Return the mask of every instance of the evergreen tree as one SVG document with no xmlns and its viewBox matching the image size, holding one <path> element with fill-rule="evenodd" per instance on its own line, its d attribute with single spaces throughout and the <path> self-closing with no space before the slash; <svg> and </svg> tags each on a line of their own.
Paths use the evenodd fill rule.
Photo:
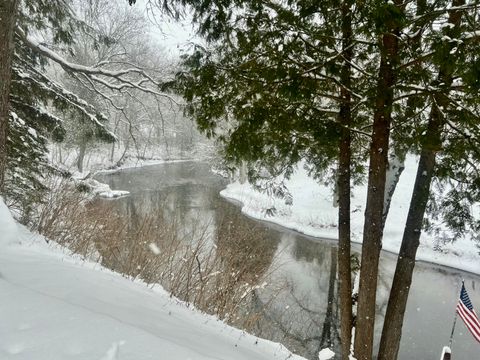
<svg viewBox="0 0 480 360">
<path fill-rule="evenodd" d="M 358 360 L 367 360 L 372 358 L 379 257 L 382 244 L 384 204 L 386 184 L 390 130 L 392 122 L 392 111 L 394 96 L 394 89 L 397 82 L 397 76 L 396 69 L 400 63 L 399 39 L 405 20 L 404 5 L 401 0 L 380 4 L 375 10 L 374 14 L 377 20 L 375 30 L 379 39 L 380 61 L 377 72 L 377 84 L 373 101 L 375 101 L 372 128 L 372 138 L 370 144 L 368 185 L 363 236 L 359 291 L 357 318 L 354 353 Z"/>
<path fill-rule="evenodd" d="M 9 204 L 20 212 L 24 221 L 28 218 L 33 206 L 41 200 L 43 192 L 47 190 L 44 181 L 45 174 L 52 170 L 47 159 L 47 145 L 49 139 L 61 141 L 65 132 L 62 117 L 75 116 L 79 122 L 93 124 L 92 136 L 97 136 L 110 141 L 114 141 L 114 135 L 105 128 L 106 118 L 92 106 L 76 95 L 68 91 L 60 84 L 49 77 L 47 69 L 48 63 L 33 47 L 34 42 L 28 41 L 29 37 L 44 37 L 54 47 L 71 46 L 73 42 L 72 33 L 85 25 L 76 19 L 65 1 L 44 1 L 25 0 L 20 3 L 16 28 L 15 47 L 12 66 L 12 82 L 10 90 L 10 130 L 7 143 L 7 166 L 5 185 L 5 195 Z"/>
<path fill-rule="evenodd" d="M 189 104 L 187 110 L 197 121 L 203 130 L 214 136 L 221 117 L 231 122 L 230 132 L 219 134 L 226 146 L 227 155 L 233 162 L 248 161 L 250 165 L 250 178 L 259 180 L 255 170 L 267 168 L 269 176 L 288 175 L 301 158 L 306 160 L 314 176 L 332 177 L 337 184 L 339 199 L 339 229 L 340 249 L 338 253 L 340 278 L 342 355 L 345 359 L 349 356 L 352 319 L 350 252 L 350 200 L 351 172 L 356 178 L 361 172 L 365 153 L 356 150 L 352 161 L 352 149 L 362 149 L 369 140 L 370 135 L 361 130 L 372 110 L 368 102 L 373 85 L 371 79 L 362 68 L 373 67 L 375 59 L 374 44 L 368 39 L 353 36 L 352 23 L 356 22 L 357 30 L 371 26 L 361 20 L 366 9 L 346 0 L 338 7 L 327 2 L 322 4 L 302 2 L 296 8 L 268 2 L 246 3 L 244 11 L 226 15 L 229 20 L 211 18 L 214 9 L 199 9 L 198 17 L 205 11 L 201 31 L 212 40 L 224 34 L 223 42 L 209 49 L 200 48 L 184 62 L 189 72 L 179 74 L 180 83 Z M 338 163 L 334 172 L 332 163 Z M 345 16 L 337 17 L 339 11 Z M 207 27 L 209 21 L 214 23 Z"/>
<path fill-rule="evenodd" d="M 92 98 L 84 99 L 79 94 L 68 90 L 49 74 L 53 72 L 70 74 L 73 78 L 81 78 L 97 96 L 101 97 L 106 101 L 111 101 L 112 94 L 140 92 L 154 96 L 164 96 L 158 89 L 160 82 L 141 68 L 131 63 L 120 64 L 114 60 L 108 58 L 93 64 L 80 65 L 69 59 L 75 59 L 75 40 L 81 33 L 90 38 L 92 48 L 98 48 L 102 45 L 108 46 L 110 39 L 76 15 L 72 1 L 60 0 L 21 0 L 3 3 L 0 9 L 9 15 L 2 18 L 2 31 L 11 25 L 12 29 L 12 41 L 5 40 L 5 50 L 14 45 L 11 64 L 7 55 L 0 59 L 2 76 L 12 76 L 11 87 L 8 81 L 2 82 L 2 90 L 9 96 L 2 95 L 2 106 L 0 113 L 1 128 L 5 130 L 10 122 L 9 136 L 0 136 L 0 187 L 3 195 L 27 217 L 32 200 L 38 200 L 45 187 L 44 180 L 45 170 L 49 169 L 47 158 L 47 143 L 48 139 L 61 140 L 69 123 L 64 119 L 74 119 L 84 129 L 83 138 L 113 141 L 117 138 L 107 127 L 108 119 L 103 115 L 98 107 L 91 103 Z M 4 168 L 5 160 L 8 156 L 8 166 Z M 88 97 L 86 93 L 81 94 Z"/>
<path fill-rule="evenodd" d="M 425 133 L 420 142 L 420 156 L 414 188 L 397 263 L 384 322 L 378 359 L 396 359 L 398 355 L 402 325 L 415 263 L 416 252 L 418 248 L 422 226 L 426 212 L 432 179 L 462 179 L 470 184 L 478 182 L 478 175 L 472 174 L 469 168 L 480 160 L 478 152 L 470 141 L 466 145 L 464 136 L 471 126 L 477 131 L 478 112 L 468 104 L 473 98 L 478 96 L 478 86 L 472 85 L 471 73 L 477 66 L 478 56 L 467 36 L 461 34 L 473 34 L 477 30 L 471 25 L 476 23 L 476 14 L 470 15 L 461 8 L 465 6 L 465 0 L 453 0 L 450 7 L 455 10 L 448 11 L 436 21 L 444 22 L 444 26 L 432 36 L 431 46 L 435 54 L 430 65 L 434 70 L 436 78 L 431 83 L 432 88 L 441 86 L 441 91 L 435 91 L 426 99 L 431 103 Z M 467 226 L 476 230 L 476 224 L 472 224 L 472 214 L 461 207 L 468 206 L 479 200 L 477 193 L 458 191 L 458 184 L 453 191 L 453 199 L 447 196 L 447 200 L 443 202 L 445 209 L 443 213 L 449 223 L 449 228 L 458 233 L 463 232 Z M 457 131 L 461 129 L 459 134 L 452 134 L 447 127 L 447 123 Z M 466 84 L 460 89 L 454 89 L 453 80 L 458 84 Z M 437 163 L 439 159 L 448 159 L 445 163 Z M 458 163 L 463 164 L 463 170 L 459 171 Z M 463 93 L 458 97 L 451 93 L 455 92 Z M 453 210 L 446 204 L 455 204 Z M 455 148 L 449 148 L 452 141 Z"/>
<path fill-rule="evenodd" d="M 372 359 L 378 265 L 384 224 L 392 188 L 386 181 L 389 152 L 404 157 L 407 152 L 443 151 L 437 162 L 435 176 L 445 184 L 446 179 L 462 186 L 450 187 L 443 204 L 456 210 L 442 213 L 451 226 L 461 229 L 465 223 L 472 229 L 476 228 L 467 207 L 478 193 L 470 184 L 475 184 L 476 141 L 472 135 L 478 133 L 478 80 L 473 80 L 478 72 L 478 55 L 474 50 L 478 38 L 476 2 L 451 7 L 448 1 L 423 1 L 412 2 L 390 1 L 357 2 L 342 12 L 338 3 L 302 1 L 287 2 L 218 0 L 201 2 L 179 1 L 191 6 L 200 32 L 209 40 L 208 48 L 199 48 L 184 62 L 189 71 L 179 74 L 179 80 L 189 105 L 187 109 L 204 131 L 211 135 L 219 135 L 225 142 L 228 156 L 235 160 L 248 160 L 252 168 L 267 167 L 271 175 L 289 174 L 297 160 L 306 159 L 316 175 L 324 175 L 332 161 L 338 158 L 348 167 L 348 133 L 353 136 L 352 170 L 360 169 L 364 158 L 370 158 L 355 349 L 355 356 L 360 359 Z M 444 33 L 454 29 L 451 24 L 441 31 L 437 24 L 454 12 L 463 13 L 471 27 L 463 37 L 450 37 Z M 349 31 L 335 15 L 352 15 L 354 55 L 350 55 L 341 45 Z M 445 133 L 440 147 L 431 132 L 432 119 L 439 110 L 444 121 Z M 462 64 L 450 81 L 439 74 L 437 69 L 448 69 L 452 64 L 452 57 Z M 341 107 L 350 103 L 352 121 L 344 126 Z M 227 119 L 231 125 L 228 133 L 215 134 L 218 123 Z M 351 66 L 353 85 L 347 86 L 348 77 L 338 76 L 349 73 L 346 64 Z M 422 223 L 423 215 L 421 210 L 414 217 Z M 360 149 L 369 143 L 368 155 Z M 388 345 L 391 356 L 395 351 L 395 345 Z M 394 309 L 400 316 L 400 325 L 404 310 Z M 426 193 L 428 199 L 429 187 L 423 186 Z M 473 192 L 474 196 L 467 194 L 467 188 Z M 417 187 L 414 196 L 420 195 Z"/>
</svg>

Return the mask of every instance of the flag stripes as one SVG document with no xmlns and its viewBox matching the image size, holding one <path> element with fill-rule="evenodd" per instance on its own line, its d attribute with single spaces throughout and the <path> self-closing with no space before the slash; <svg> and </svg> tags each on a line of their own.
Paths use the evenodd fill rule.
<svg viewBox="0 0 480 360">
<path fill-rule="evenodd" d="M 462 319 L 469 330 L 477 341 L 480 342 L 480 322 L 474 311 L 473 306 L 470 300 L 467 292 L 463 284 L 462 288 L 459 301 L 456 310 L 459 315 Z"/>
</svg>

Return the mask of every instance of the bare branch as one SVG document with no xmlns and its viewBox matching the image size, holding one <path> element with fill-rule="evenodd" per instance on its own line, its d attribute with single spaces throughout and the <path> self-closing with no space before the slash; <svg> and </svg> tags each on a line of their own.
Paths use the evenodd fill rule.
<svg viewBox="0 0 480 360">
<path fill-rule="evenodd" d="M 119 91 L 126 89 L 136 89 L 149 94 L 167 98 L 172 102 L 177 103 L 173 97 L 165 93 L 160 92 L 156 90 L 161 84 L 155 80 L 142 69 L 135 67 L 119 70 L 109 70 L 98 66 L 92 67 L 71 63 L 56 53 L 34 40 L 28 37 L 21 29 L 17 28 L 17 33 L 26 45 L 38 53 L 57 63 L 69 73 L 80 73 L 86 75 L 92 80 L 112 90 Z M 137 81 L 129 80 L 125 76 L 134 76 L 141 78 Z M 143 86 L 149 83 L 149 87 Z M 108 64 L 104 62 L 102 65 Z M 109 81 L 105 79 L 114 80 Z"/>
</svg>

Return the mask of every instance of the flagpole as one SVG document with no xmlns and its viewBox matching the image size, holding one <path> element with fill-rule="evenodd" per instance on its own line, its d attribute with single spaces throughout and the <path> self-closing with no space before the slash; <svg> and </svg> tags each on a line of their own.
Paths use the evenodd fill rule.
<svg viewBox="0 0 480 360">
<path fill-rule="evenodd" d="M 457 311 L 455 311 L 455 315 L 452 328 L 449 342 L 449 346 L 451 349 L 452 345 L 453 339 L 455 327 L 457 319 L 458 313 L 457 315 Z"/>
<path fill-rule="evenodd" d="M 451 349 L 454 335 L 455 328 L 458 315 L 458 313 L 456 309 L 455 310 L 455 314 L 452 329 L 450 337 L 449 344 L 450 349 Z M 464 285 L 464 279 L 462 279 L 462 288 Z M 457 292 L 458 294 L 458 291 Z"/>
</svg>

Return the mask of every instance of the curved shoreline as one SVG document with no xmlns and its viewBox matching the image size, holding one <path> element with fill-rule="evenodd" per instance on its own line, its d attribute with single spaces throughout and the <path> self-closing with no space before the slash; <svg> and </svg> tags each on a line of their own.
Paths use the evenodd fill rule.
<svg viewBox="0 0 480 360">
<path fill-rule="evenodd" d="M 229 184 L 220 192 L 220 196 L 234 203 L 240 207 L 242 214 L 258 221 L 266 222 L 308 237 L 312 237 L 312 240 L 331 241 L 336 243 L 338 239 L 337 235 L 338 229 L 336 225 L 327 227 L 308 227 L 291 219 L 268 217 L 258 211 L 253 211 L 243 202 L 241 197 L 228 191 L 228 187 L 233 184 Z M 471 259 L 465 259 L 452 253 L 448 255 L 437 252 L 421 243 L 416 259 L 416 262 L 444 267 L 461 271 L 478 276 L 480 276 L 480 258 L 476 263 Z M 127 164 L 118 168 L 108 170 L 106 169 L 98 171 L 98 173 L 115 173 L 130 169 L 137 169 L 150 166 L 183 162 L 202 162 L 202 160 L 191 158 L 193 159 L 175 159 L 167 160 L 153 159 L 133 164 Z M 398 255 L 398 247 L 385 240 L 381 251 L 393 255 Z M 361 247 L 362 241 L 359 235 L 352 237 L 352 243 Z M 429 252 L 429 254 L 422 254 L 422 250 Z M 479 248 L 476 252 L 480 252 Z"/>
<path fill-rule="evenodd" d="M 243 202 L 239 199 L 231 195 L 225 189 L 220 192 L 220 194 L 223 198 L 239 206 L 242 214 L 257 221 L 273 224 L 280 227 L 312 239 L 312 241 L 329 241 L 337 243 L 338 239 L 337 235 L 331 235 L 327 233 L 320 235 L 313 228 L 311 232 L 301 230 L 302 226 L 297 223 L 297 226 L 287 226 L 283 220 L 273 217 L 266 217 L 254 212 L 250 212 Z M 419 254 L 416 258 L 415 262 L 457 270 L 480 277 L 480 269 L 476 270 L 471 268 L 473 265 L 467 262 L 467 266 L 459 266 L 452 263 L 445 259 L 433 260 Z M 399 254 L 395 249 L 382 247 L 381 251 L 395 257 Z M 361 251 L 362 242 L 358 240 L 358 237 L 352 237 L 352 243 L 360 247 L 359 251 Z M 336 226 L 333 229 L 335 233 L 339 230 Z M 460 256 L 457 260 L 461 261 Z"/>
</svg>

